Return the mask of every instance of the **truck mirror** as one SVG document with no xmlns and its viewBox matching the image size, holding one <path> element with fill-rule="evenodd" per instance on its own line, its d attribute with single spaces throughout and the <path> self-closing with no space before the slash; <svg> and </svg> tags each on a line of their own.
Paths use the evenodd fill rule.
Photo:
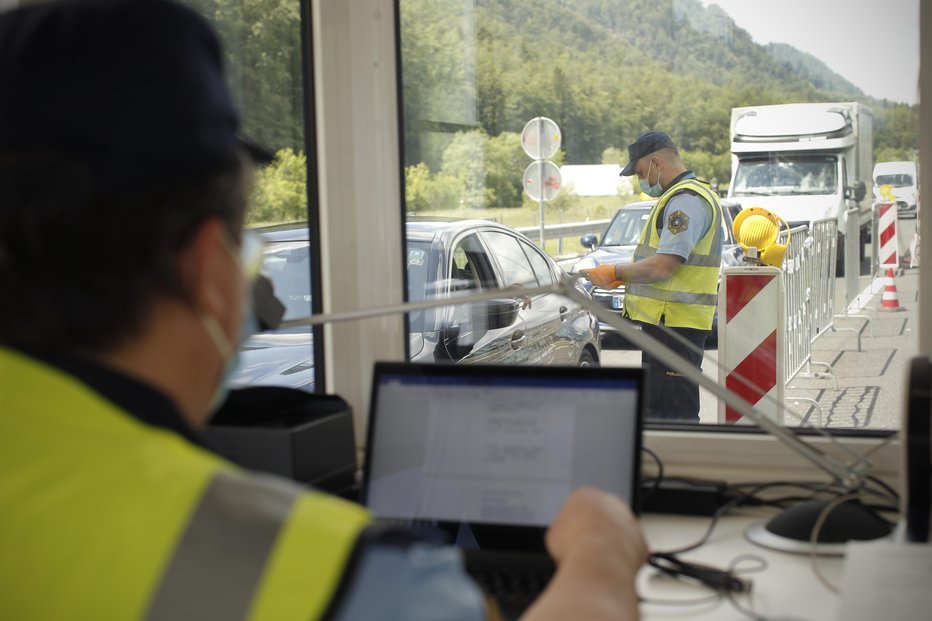
<svg viewBox="0 0 932 621">
<path fill-rule="evenodd" d="M 853 197 L 856 202 L 861 202 L 865 198 L 867 190 L 865 182 L 861 180 L 858 180 L 853 187 Z"/>
</svg>

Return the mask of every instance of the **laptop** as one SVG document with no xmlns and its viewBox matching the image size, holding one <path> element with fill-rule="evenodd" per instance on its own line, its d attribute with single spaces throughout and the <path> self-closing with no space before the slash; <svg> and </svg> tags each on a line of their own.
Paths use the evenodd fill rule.
<svg viewBox="0 0 932 621">
<path fill-rule="evenodd" d="M 543 589 L 555 569 L 544 545 L 544 532 L 574 488 L 593 486 L 615 493 L 636 509 L 640 465 L 642 370 L 638 368 L 595 368 L 389 363 L 378 362 L 374 368 L 362 500 L 378 519 L 438 535 L 463 550 L 467 570 L 498 602 L 507 617 L 516 618 Z"/>
</svg>

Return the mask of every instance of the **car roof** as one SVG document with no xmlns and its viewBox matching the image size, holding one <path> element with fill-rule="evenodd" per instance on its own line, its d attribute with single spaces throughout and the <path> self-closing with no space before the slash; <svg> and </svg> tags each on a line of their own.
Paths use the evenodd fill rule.
<svg viewBox="0 0 932 621">
<path fill-rule="evenodd" d="M 309 230 L 306 224 L 302 223 L 289 223 L 266 227 L 259 227 L 251 229 L 260 235 L 266 243 L 286 242 L 309 241 Z"/>
<path fill-rule="evenodd" d="M 478 219 L 436 219 L 429 217 L 424 218 L 418 217 L 409 217 L 406 223 L 406 236 L 409 241 L 429 241 L 439 238 L 451 238 L 470 230 L 477 229 L 495 229 L 525 238 L 522 234 L 510 227 L 498 223 L 492 220 Z"/>
<path fill-rule="evenodd" d="M 465 231 L 478 228 L 495 229 L 505 231 L 523 238 L 524 236 L 510 227 L 500 224 L 492 220 L 478 219 L 462 219 L 409 216 L 406 226 L 406 236 L 408 240 L 417 241 L 431 241 L 439 236 L 446 237 L 454 237 Z M 289 223 L 274 226 L 253 228 L 268 243 L 304 241 L 309 241 L 309 229 L 304 223 Z"/>
</svg>

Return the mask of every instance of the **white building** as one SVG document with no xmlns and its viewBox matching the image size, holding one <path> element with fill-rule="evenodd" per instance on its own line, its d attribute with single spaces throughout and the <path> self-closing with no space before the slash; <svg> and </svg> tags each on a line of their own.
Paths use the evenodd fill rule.
<svg viewBox="0 0 932 621">
<path fill-rule="evenodd" d="M 619 176 L 622 169 L 620 165 L 565 165 L 560 168 L 562 179 L 562 186 L 566 187 L 572 185 L 572 192 L 581 196 L 607 196 L 630 195 L 634 192 L 629 178 L 623 178 Z"/>
</svg>

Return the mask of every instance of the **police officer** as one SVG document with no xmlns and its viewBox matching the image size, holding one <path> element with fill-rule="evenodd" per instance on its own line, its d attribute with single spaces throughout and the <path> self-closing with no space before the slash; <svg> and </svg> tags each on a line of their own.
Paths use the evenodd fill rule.
<svg viewBox="0 0 932 621">
<path fill-rule="evenodd" d="M 207 423 L 233 365 L 245 315 L 248 281 L 255 273 L 258 253 L 242 230 L 251 167 L 270 156 L 238 135 L 239 123 L 221 69 L 221 51 L 215 34 L 195 12 L 166 0 L 66 0 L 29 4 L 0 16 L 0 474 L 0 618 L 23 620 L 237 619 L 286 621 L 320 619 L 483 619 L 487 613 L 485 601 L 450 548 L 430 547 L 375 528 L 362 507 L 276 479 L 244 472 L 200 446 L 198 429 Z M 559 566 L 549 588 L 526 618 L 636 618 L 634 575 L 647 553 L 636 522 L 619 498 L 586 488 L 573 493 L 547 534 L 547 545 Z"/>
<path fill-rule="evenodd" d="M 721 263 L 722 233 L 722 209 L 716 194 L 690 170 L 686 170 L 674 141 L 664 132 L 652 131 L 642 135 L 628 147 L 629 161 L 620 176 L 638 175 L 641 191 L 658 200 L 652 209 L 630 264 L 603 265 L 581 271 L 591 282 L 603 288 L 614 288 L 625 284 L 624 314 L 638 323 L 644 333 L 670 348 L 697 368 L 701 368 L 705 342 L 710 331 L 717 303 L 717 289 Z M 662 362 L 645 349 L 641 359 L 647 375 L 645 416 L 650 419 L 699 422 L 699 387 L 675 369 Z"/>
</svg>

